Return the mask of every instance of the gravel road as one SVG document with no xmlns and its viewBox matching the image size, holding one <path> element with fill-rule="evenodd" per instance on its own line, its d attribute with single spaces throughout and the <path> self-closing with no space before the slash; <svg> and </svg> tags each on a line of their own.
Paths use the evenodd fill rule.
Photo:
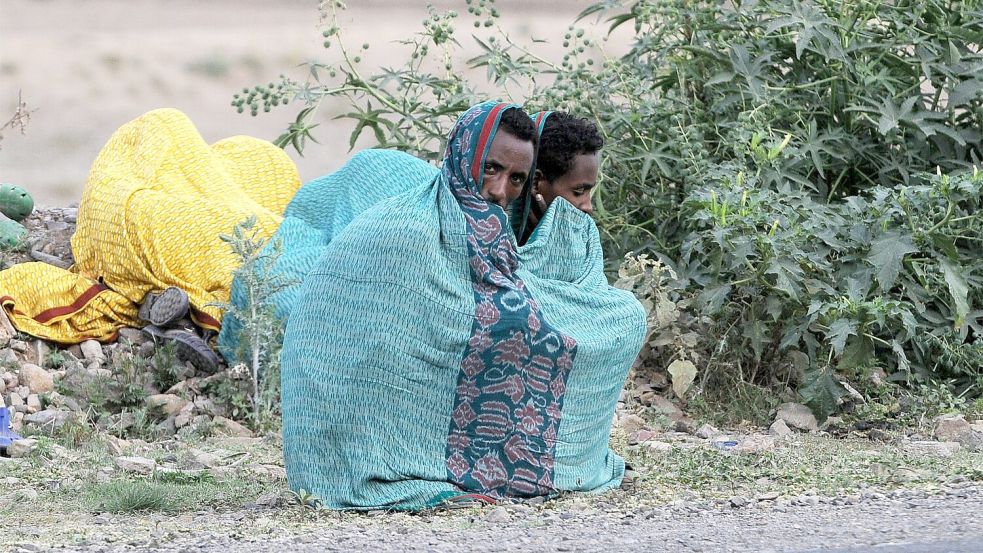
<svg viewBox="0 0 983 553">
<path fill-rule="evenodd" d="M 162 520 L 140 527 L 133 518 L 112 519 L 83 541 L 55 546 L 55 549 L 92 552 L 141 551 L 221 552 L 298 551 L 429 551 L 458 553 L 462 551 L 625 551 L 853 553 L 873 551 L 885 553 L 983 552 L 983 487 L 968 485 L 933 491 L 904 490 L 884 493 L 871 492 L 837 498 L 810 497 L 771 501 L 738 498 L 710 503 L 687 502 L 651 507 L 630 507 L 615 500 L 565 501 L 536 508 L 521 505 L 439 515 L 379 514 L 375 515 L 323 515 L 319 521 L 288 525 L 277 521 L 275 512 L 235 513 L 203 515 L 192 520 Z M 27 551 L 49 551 L 49 546 L 24 544 Z"/>
</svg>

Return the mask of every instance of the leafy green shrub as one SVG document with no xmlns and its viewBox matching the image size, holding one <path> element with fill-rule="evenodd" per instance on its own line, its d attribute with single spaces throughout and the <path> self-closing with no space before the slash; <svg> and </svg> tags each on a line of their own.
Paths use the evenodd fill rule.
<svg viewBox="0 0 983 553">
<path fill-rule="evenodd" d="M 983 386 L 983 348 L 972 338 L 981 334 L 978 308 L 983 300 L 978 274 L 982 268 L 979 245 L 983 240 L 983 216 L 979 212 L 983 183 L 983 172 L 952 177 L 939 176 L 891 189 L 877 187 L 834 204 L 821 203 L 805 192 L 780 193 L 764 189 L 741 173 L 723 171 L 708 185 L 693 192 L 684 204 L 684 213 L 695 229 L 684 239 L 675 283 L 683 295 L 695 294 L 695 307 L 708 316 L 697 334 L 730 351 L 730 361 L 718 360 L 716 370 L 743 370 L 751 381 L 792 380 L 818 411 L 832 412 L 842 391 L 832 375 L 855 376 L 872 367 L 885 368 L 894 379 L 926 382 L 935 376 L 952 380 L 959 391 L 979 395 Z"/>
<path fill-rule="evenodd" d="M 341 116 L 354 121 L 351 143 L 368 130 L 379 145 L 437 160 L 447 130 L 465 107 L 490 95 L 522 102 L 530 109 L 563 109 L 595 119 L 606 136 L 601 183 L 592 199 L 609 261 L 617 262 L 626 252 L 647 253 L 675 271 L 678 280 L 659 289 L 679 310 L 678 318 L 651 336 L 641 362 L 662 368 L 687 359 L 701 370 L 692 393 L 733 389 L 737 383 L 780 390 L 794 388 L 822 415 L 834 410 L 843 391 L 839 380 L 859 377 L 875 367 L 886 370 L 893 380 L 924 383 L 936 377 L 950 383 L 957 396 L 974 397 L 982 393 L 980 329 L 980 174 L 968 170 L 983 158 L 983 51 L 983 12 L 978 1 L 902 0 L 895 2 L 828 0 L 693 1 L 689 0 L 607 0 L 587 8 L 564 36 L 562 60 L 550 60 L 502 30 L 492 0 L 468 1 L 468 15 L 431 9 L 421 31 L 404 41 L 406 58 L 391 68 L 370 71 L 344 39 L 338 20 L 339 1 L 323 2 L 325 47 L 337 52 L 330 62 L 309 62 L 305 81 L 290 78 L 244 90 L 232 102 L 241 113 L 300 103 L 298 117 L 276 143 L 302 150 L 314 130 L 318 107 L 328 98 L 342 99 L 352 110 Z M 485 68 L 485 83 L 467 80 L 455 25 L 470 20 L 481 54 L 465 61 L 469 68 Z M 631 33 L 628 51 L 613 56 L 593 31 L 603 23 L 604 30 Z M 644 300 L 651 290 L 635 289 Z"/>
<path fill-rule="evenodd" d="M 152 370 L 154 386 L 159 390 L 163 392 L 180 382 L 184 369 L 176 355 L 175 345 L 170 341 L 156 348 L 155 349 L 152 356 L 149 361 L 149 365 Z"/>
</svg>

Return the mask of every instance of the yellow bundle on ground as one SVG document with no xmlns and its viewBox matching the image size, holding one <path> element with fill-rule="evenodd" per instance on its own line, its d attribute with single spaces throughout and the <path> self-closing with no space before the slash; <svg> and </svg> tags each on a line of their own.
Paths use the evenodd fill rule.
<svg viewBox="0 0 983 553">
<path fill-rule="evenodd" d="M 71 242 L 76 264 L 68 271 L 42 263 L 21 264 L 0 272 L 0 303 L 18 330 L 44 339 L 71 344 L 88 339 L 112 340 L 120 327 L 139 326 L 137 308 L 147 292 L 175 286 L 188 293 L 195 322 L 204 327 L 218 329 L 222 312 L 212 304 L 228 301 L 233 271 L 239 262 L 219 235 L 230 234 L 236 224 L 254 216 L 260 237 L 270 238 L 281 223 L 283 211 L 301 184 L 296 167 L 282 150 L 263 140 L 242 136 L 232 137 L 208 146 L 184 113 L 167 108 L 146 113 L 117 130 L 95 160 L 79 205 L 78 226 Z"/>
</svg>

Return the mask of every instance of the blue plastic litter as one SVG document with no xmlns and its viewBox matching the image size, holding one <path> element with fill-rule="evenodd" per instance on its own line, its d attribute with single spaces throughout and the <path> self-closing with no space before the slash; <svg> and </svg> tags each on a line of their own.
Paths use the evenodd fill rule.
<svg viewBox="0 0 983 553">
<path fill-rule="evenodd" d="M 21 436 L 11 430 L 11 424 L 9 410 L 5 407 L 0 407 L 0 449 L 8 447 L 12 442 L 21 438 Z"/>
</svg>

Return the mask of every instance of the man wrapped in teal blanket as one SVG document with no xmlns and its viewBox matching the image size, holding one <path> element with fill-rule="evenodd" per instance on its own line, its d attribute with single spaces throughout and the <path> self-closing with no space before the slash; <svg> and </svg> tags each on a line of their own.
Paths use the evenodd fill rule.
<svg viewBox="0 0 983 553">
<path fill-rule="evenodd" d="M 503 111 L 518 106 L 487 102 L 470 108 L 451 131 L 441 170 L 429 182 L 360 210 L 349 222 L 342 212 L 340 229 L 322 220 L 318 238 L 305 231 L 307 246 L 322 253 L 300 287 L 287 324 L 282 360 L 284 454 L 290 488 L 315 494 L 330 508 L 379 509 L 421 509 L 473 493 L 497 499 L 550 496 L 562 491 L 599 491 L 618 486 L 624 473 L 624 461 L 608 448 L 611 419 L 623 382 L 645 334 L 645 313 L 631 294 L 609 287 L 605 278 L 597 229 L 590 217 L 559 198 L 551 204 L 528 244 L 518 249 L 505 210 L 481 196 L 485 162 Z M 331 218 L 337 216 L 309 205 L 310 217 Z M 365 192 L 353 173 L 350 193 Z M 390 152 L 369 152 L 383 164 Z"/>
</svg>

